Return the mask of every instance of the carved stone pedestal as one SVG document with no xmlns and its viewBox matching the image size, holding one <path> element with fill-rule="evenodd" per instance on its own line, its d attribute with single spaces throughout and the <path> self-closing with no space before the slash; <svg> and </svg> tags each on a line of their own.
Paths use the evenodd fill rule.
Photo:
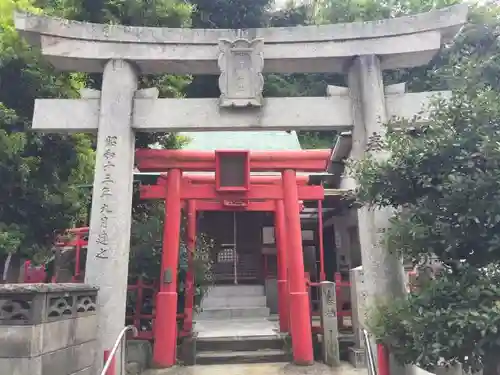
<svg viewBox="0 0 500 375">
<path fill-rule="evenodd" d="M 356 368 L 365 368 L 366 366 L 366 361 L 365 350 L 366 349 L 362 348 L 349 347 L 348 350 L 348 359 L 350 364 L 352 365 Z"/>
<path fill-rule="evenodd" d="M 321 325 L 323 328 L 322 337 L 323 335 L 323 359 L 326 365 L 334 367 L 340 365 L 340 356 L 339 349 L 338 330 L 336 292 L 335 283 L 327 281 L 320 282 L 321 302 Z"/>
<path fill-rule="evenodd" d="M 81 284 L 6 284 L 0 286 L 0 373 L 12 375 L 93 375 L 97 341 L 97 313 L 96 308 L 97 288 Z"/>
</svg>

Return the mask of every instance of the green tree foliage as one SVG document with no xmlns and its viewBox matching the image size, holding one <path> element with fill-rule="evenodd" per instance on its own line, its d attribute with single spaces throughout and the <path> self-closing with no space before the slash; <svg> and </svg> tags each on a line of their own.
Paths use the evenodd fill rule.
<svg viewBox="0 0 500 375">
<path fill-rule="evenodd" d="M 219 29 L 223 28 L 240 29 L 262 27 L 265 23 L 267 16 L 267 12 L 272 2 L 271 0 L 191 0 L 190 3 L 193 4 L 194 9 L 192 17 L 192 27 L 197 28 Z M 220 91 L 218 85 L 218 77 L 213 75 L 201 75 L 194 76 L 192 81 L 185 91 L 187 96 L 193 98 L 215 98 L 220 96 Z"/>
<path fill-rule="evenodd" d="M 0 257 L 10 252 L 30 256 L 46 249 L 51 245 L 54 229 L 67 228 L 80 221 L 85 210 L 84 198 L 75 185 L 89 180 L 92 171 L 93 157 L 90 138 L 82 135 L 65 136 L 61 135 L 41 135 L 26 131 L 30 129 L 35 97 L 74 97 L 81 86 L 81 79 L 80 75 L 60 74 L 55 72 L 43 63 L 37 51 L 32 50 L 20 39 L 13 26 L 12 12 L 17 8 L 40 12 L 29 0 L 0 0 L 0 207 Z"/>
<path fill-rule="evenodd" d="M 185 2 L 168 0 L 142 1 L 128 0 L 36 0 L 39 7 L 68 19 L 97 23 L 106 23 L 136 26 L 169 27 L 184 27 L 188 25 L 190 20 L 191 9 Z"/>
<path fill-rule="evenodd" d="M 500 282 L 497 268 L 493 274 L 462 273 L 460 278 L 446 273 L 440 276 L 439 282 L 430 282 L 420 293 L 411 293 L 405 300 L 396 300 L 390 305 L 381 306 L 372 316 L 371 331 L 390 348 L 391 352 L 400 362 L 415 364 L 431 372 L 435 372 L 436 365 L 444 366 L 462 363 L 466 369 L 472 368 L 472 374 L 481 369 L 487 374 L 497 374 L 496 369 L 498 361 L 498 331 L 500 323 L 500 307 L 498 300 Z"/>
<path fill-rule="evenodd" d="M 422 280 L 418 288 L 402 300 L 383 306 L 373 316 L 372 326 L 379 339 L 387 344 L 400 362 L 417 364 L 429 369 L 441 364 L 460 362 L 474 370 L 498 364 L 494 357 L 500 343 L 498 328 L 499 307 L 498 268 L 500 261 L 500 206 L 497 201 L 500 184 L 500 88 L 498 84 L 500 47 L 498 43 L 500 7 L 495 3 L 472 6 L 469 21 L 453 45 L 445 46 L 439 55 L 425 67 L 406 71 L 391 72 L 384 77 L 388 83 L 408 78 L 411 90 L 440 89 L 454 89 L 450 101 L 436 100 L 428 124 L 421 128 L 411 121 L 389 123 L 389 130 L 384 140 L 372 140 L 370 147 L 383 147 L 390 155 L 384 161 L 370 155 L 352 167 L 360 184 L 358 198 L 367 205 L 396 209 L 386 236 L 387 250 L 397 253 L 417 265 L 434 257 L 440 264 L 440 271 Z M 401 13 L 413 13 L 419 10 L 416 3 L 405 4 Z M 423 1 L 421 10 L 432 6 Z M 403 131 L 390 130 L 395 127 L 407 129 Z"/>
<path fill-rule="evenodd" d="M 437 103 L 430 122 L 425 128 L 412 132 L 390 132 L 382 146 L 391 154 L 387 160 L 378 160 L 369 156 L 355 166 L 360 184 L 359 198 L 370 205 L 396 208 L 386 239 L 387 249 L 416 264 L 434 257 L 441 265 L 441 271 L 399 304 L 384 307 L 374 324 L 381 340 L 389 344 L 401 361 L 419 364 L 426 367 L 437 365 L 439 357 L 451 361 L 455 360 L 477 369 L 497 351 L 500 338 L 497 328 L 498 321 L 491 318 L 499 313 L 498 266 L 500 262 L 500 207 L 498 203 L 500 183 L 500 119 L 499 93 L 490 88 L 478 89 L 455 90 L 452 100 Z M 404 349 L 396 344 L 402 332 L 411 337 Z M 478 296 L 471 305 L 471 293 Z M 496 273 L 487 272 L 492 266 L 496 269 Z M 416 313 L 414 319 L 408 319 L 407 315 Z M 390 320 L 382 315 L 394 317 Z M 462 340 L 456 341 L 461 334 Z"/>
</svg>

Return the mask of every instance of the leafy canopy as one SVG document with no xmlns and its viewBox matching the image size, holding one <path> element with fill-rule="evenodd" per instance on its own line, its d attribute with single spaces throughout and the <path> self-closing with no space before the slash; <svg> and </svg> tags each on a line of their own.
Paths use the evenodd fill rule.
<svg viewBox="0 0 500 375">
<path fill-rule="evenodd" d="M 0 182 L 0 255 L 10 253 L 18 253 L 30 256 L 51 246 L 54 229 L 69 227 L 80 220 L 85 210 L 84 198 L 75 186 L 80 183 L 87 182 L 91 174 L 93 159 L 90 139 L 82 135 L 63 136 L 59 135 L 43 135 L 27 132 L 30 127 L 35 97 L 74 97 L 81 86 L 81 76 L 56 73 L 41 61 L 38 52 L 29 48 L 19 37 L 14 29 L 12 16 L 14 9 L 19 8 L 38 13 L 42 12 L 28 0 L 0 0 Z"/>
</svg>

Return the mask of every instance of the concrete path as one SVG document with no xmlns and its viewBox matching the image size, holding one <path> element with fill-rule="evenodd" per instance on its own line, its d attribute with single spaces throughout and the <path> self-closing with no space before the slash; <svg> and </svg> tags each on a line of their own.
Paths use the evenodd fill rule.
<svg viewBox="0 0 500 375">
<path fill-rule="evenodd" d="M 344 363 L 338 368 L 331 368 L 319 363 L 317 363 L 312 366 L 298 366 L 288 363 L 265 363 L 263 364 L 239 364 L 217 365 L 194 366 L 188 367 L 175 367 L 170 369 L 154 370 L 149 370 L 142 375 L 219 375 L 223 374 L 232 375 L 368 375 L 367 369 L 354 369 L 349 363 Z"/>
</svg>

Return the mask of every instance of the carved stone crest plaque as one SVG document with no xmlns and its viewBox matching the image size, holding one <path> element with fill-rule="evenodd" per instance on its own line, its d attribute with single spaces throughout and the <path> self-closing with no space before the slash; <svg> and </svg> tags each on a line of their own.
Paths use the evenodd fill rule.
<svg viewBox="0 0 500 375">
<path fill-rule="evenodd" d="M 258 107 L 262 106 L 262 93 L 264 81 L 262 71 L 264 62 L 263 53 L 263 39 L 257 39 L 249 40 L 240 38 L 233 41 L 222 39 L 219 40 L 219 48 L 220 52 L 218 60 L 218 65 L 221 72 L 219 79 L 219 87 L 221 92 L 220 101 L 220 107 Z"/>
</svg>

